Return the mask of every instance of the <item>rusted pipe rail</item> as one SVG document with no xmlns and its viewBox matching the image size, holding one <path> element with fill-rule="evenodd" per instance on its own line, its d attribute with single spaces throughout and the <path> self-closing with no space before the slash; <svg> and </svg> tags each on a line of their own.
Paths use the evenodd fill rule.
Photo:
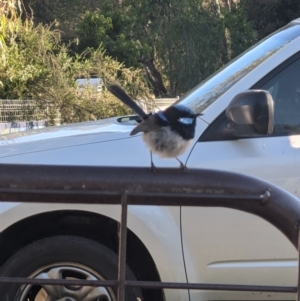
<svg viewBox="0 0 300 301">
<path fill-rule="evenodd" d="M 299 250 L 298 243 L 300 219 L 300 204 L 298 199 L 273 185 L 255 178 L 233 173 L 209 170 L 189 170 L 185 172 L 174 169 L 163 169 L 153 172 L 145 168 L 87 167 L 16 165 L 1 165 L 0 166 L 0 201 L 11 202 L 73 203 L 106 204 L 120 204 L 122 208 L 121 212 L 119 250 L 119 262 L 118 281 L 59 280 L 18 278 L 0 278 L 0 282 L 7 283 L 42 284 L 104 286 L 118 286 L 118 300 L 123 301 L 125 297 L 125 286 L 133 286 L 147 288 L 159 288 L 217 290 L 253 291 L 299 293 L 299 287 L 236 285 L 187 283 L 145 282 L 137 281 L 126 281 L 125 277 L 126 257 L 127 205 L 197 206 L 224 207 L 236 209 L 255 214 L 268 221 L 280 230 L 294 245 Z"/>
</svg>

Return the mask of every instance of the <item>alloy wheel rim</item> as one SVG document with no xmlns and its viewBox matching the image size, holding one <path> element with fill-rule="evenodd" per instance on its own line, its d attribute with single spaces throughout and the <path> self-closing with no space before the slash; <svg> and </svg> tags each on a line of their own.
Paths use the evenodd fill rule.
<svg viewBox="0 0 300 301">
<path fill-rule="evenodd" d="M 21 285 L 17 295 L 20 296 L 14 300 L 19 301 L 81 301 L 85 300 L 94 301 L 116 301 L 115 294 L 111 288 L 100 287 L 76 286 L 66 286 L 44 285 L 35 286 L 33 285 Z M 99 273 L 88 267 L 77 263 L 69 262 L 64 262 L 60 263 L 56 263 L 45 266 L 33 272 L 28 278 L 45 279 L 68 279 L 105 280 Z"/>
</svg>

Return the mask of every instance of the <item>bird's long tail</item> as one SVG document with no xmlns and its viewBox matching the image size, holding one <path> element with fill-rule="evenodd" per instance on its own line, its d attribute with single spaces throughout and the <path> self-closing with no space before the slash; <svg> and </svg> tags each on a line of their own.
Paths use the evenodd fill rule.
<svg viewBox="0 0 300 301">
<path fill-rule="evenodd" d="M 145 120 L 150 116 L 144 112 L 124 90 L 120 87 L 114 84 L 112 84 L 107 87 L 110 92 L 115 96 L 120 99 L 120 100 L 134 111 L 142 120 Z"/>
</svg>

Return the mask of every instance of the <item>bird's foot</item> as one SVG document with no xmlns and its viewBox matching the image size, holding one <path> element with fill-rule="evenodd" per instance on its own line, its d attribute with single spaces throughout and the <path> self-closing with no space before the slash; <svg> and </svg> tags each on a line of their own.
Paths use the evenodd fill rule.
<svg viewBox="0 0 300 301">
<path fill-rule="evenodd" d="M 151 167 L 151 171 L 156 172 L 157 170 L 157 169 L 154 164 L 153 162 L 153 158 L 152 151 L 150 151 L 150 155 Z"/>
<path fill-rule="evenodd" d="M 157 170 L 157 169 L 153 162 L 151 160 L 151 171 L 156 172 Z"/>
<path fill-rule="evenodd" d="M 184 172 L 188 171 L 188 169 L 185 165 L 181 163 L 180 166 L 180 170 L 182 170 Z"/>
<path fill-rule="evenodd" d="M 181 162 L 183 161 L 180 161 L 176 156 L 176 160 L 180 163 L 180 170 L 185 171 L 187 171 L 188 170 L 186 166 Z"/>
</svg>

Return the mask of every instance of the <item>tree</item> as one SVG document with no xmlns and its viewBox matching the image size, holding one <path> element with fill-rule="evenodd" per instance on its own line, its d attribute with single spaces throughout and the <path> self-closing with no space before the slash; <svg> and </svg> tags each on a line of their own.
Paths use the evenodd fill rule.
<svg viewBox="0 0 300 301">
<path fill-rule="evenodd" d="M 257 41 L 257 33 L 250 22 L 247 20 L 246 11 L 244 6 L 236 3 L 231 2 L 230 4 L 225 7 L 221 7 L 220 10 L 226 37 L 226 45 L 228 53 L 228 60 L 232 59 L 241 53 L 252 45 Z"/>
<path fill-rule="evenodd" d="M 257 31 L 259 40 L 283 26 L 292 20 L 298 18 L 300 15 L 300 0 L 240 0 L 241 4 L 244 8 L 246 13 L 247 20 L 252 24 L 253 28 Z"/>
<path fill-rule="evenodd" d="M 147 40 L 152 49 L 151 56 L 147 58 L 151 60 L 155 63 L 156 68 L 161 71 L 170 95 L 176 96 L 186 92 L 217 69 L 224 63 L 227 62 L 226 51 L 223 46 L 224 45 L 223 34 L 224 30 L 222 21 L 220 19 L 218 8 L 214 3 L 205 3 L 204 1 L 184 0 L 142 0 L 138 1 L 130 0 L 125 0 L 126 5 L 131 7 L 130 11 L 133 15 L 140 16 L 139 22 L 136 26 L 136 30 L 141 38 L 141 43 Z"/>
<path fill-rule="evenodd" d="M 81 52 L 90 47 L 97 49 L 101 44 L 106 50 L 108 55 L 109 55 L 121 62 L 124 62 L 125 66 L 130 67 L 140 67 L 139 59 L 143 53 L 148 53 L 150 49 L 147 44 L 142 45 L 130 32 L 130 27 L 131 21 L 129 16 L 120 8 L 112 9 L 112 7 L 107 7 L 99 12 L 94 12 L 86 11 L 82 21 L 79 22 L 76 28 L 77 37 L 79 40 L 77 51 Z"/>
<path fill-rule="evenodd" d="M 87 0 L 83 1 L 79 0 L 22 0 L 22 3 L 24 3 L 24 14 L 27 18 L 31 18 L 37 26 L 40 22 L 45 25 L 49 25 L 55 23 L 57 27 L 60 31 L 61 37 L 63 42 L 67 42 L 75 38 L 75 28 L 79 21 L 83 18 L 84 14 L 87 10 L 94 11 L 99 10 L 98 5 L 99 1 L 95 0 Z"/>
</svg>

